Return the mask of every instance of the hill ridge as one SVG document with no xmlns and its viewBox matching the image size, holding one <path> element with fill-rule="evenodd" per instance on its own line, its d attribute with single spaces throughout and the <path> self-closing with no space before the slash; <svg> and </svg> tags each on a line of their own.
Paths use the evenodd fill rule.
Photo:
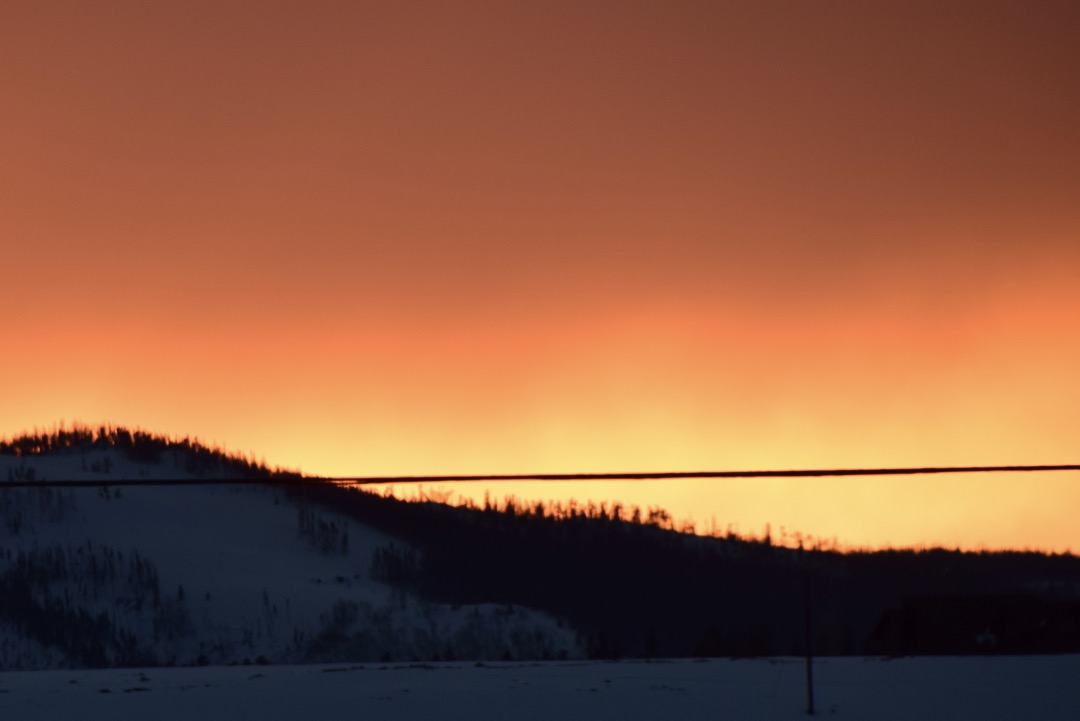
<svg viewBox="0 0 1080 721">
<path fill-rule="evenodd" d="M 133 429 L 124 425 L 102 424 L 95 425 L 76 423 L 70 426 L 60 425 L 48 430 L 36 429 L 0 440 L 0 456 L 26 458 L 93 451 L 115 450 L 131 461 L 141 463 L 157 463 L 166 451 L 185 455 L 194 469 L 214 466 L 242 477 L 298 476 L 298 472 L 270 466 L 263 460 L 258 460 L 252 455 L 229 450 L 216 444 L 208 444 L 192 436 L 174 436 L 148 431 L 137 427 Z"/>
</svg>

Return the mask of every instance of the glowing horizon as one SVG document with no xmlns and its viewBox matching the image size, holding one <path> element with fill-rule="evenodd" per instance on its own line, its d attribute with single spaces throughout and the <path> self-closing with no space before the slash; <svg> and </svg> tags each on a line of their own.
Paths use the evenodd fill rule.
<svg viewBox="0 0 1080 721">
<path fill-rule="evenodd" d="M 489 499 L 497 503 L 513 498 L 519 504 L 621 504 L 628 518 L 630 509 L 661 509 L 669 514 L 672 528 L 707 535 L 735 535 L 748 539 L 771 537 L 775 544 L 793 546 L 804 541 L 811 547 L 851 550 L 894 548 L 955 548 L 965 550 L 1030 550 L 1053 553 L 1072 553 L 1074 546 L 1060 531 L 1071 527 L 1071 502 L 1041 509 L 1036 495 L 1029 495 L 1018 508 L 1012 488 L 1023 480 L 1055 498 L 1080 501 L 1080 474 L 1074 464 L 1058 464 L 1067 467 L 1023 466 L 1006 469 L 961 467 L 870 469 L 866 468 L 766 469 L 628 472 L 618 477 L 573 479 L 540 477 L 559 474 L 522 472 L 514 479 L 475 477 L 470 479 L 394 477 L 378 483 L 368 475 L 362 489 L 369 492 L 388 493 L 404 499 L 435 498 L 447 503 L 481 505 Z M 170 441 L 189 440 L 237 457 L 266 463 L 266 459 L 193 437 L 165 435 Z M 32 431 L 36 434 L 76 428 L 93 432 L 99 427 L 124 428 L 110 424 L 61 423 Z M 729 477 L 665 478 L 630 478 L 660 473 L 719 473 Z M 921 503 L 932 497 L 937 505 L 932 511 L 904 504 L 913 497 Z M 972 506 L 973 496 L 997 502 Z M 922 521 L 913 527 L 909 516 L 919 512 Z M 303 473 L 301 469 L 269 465 L 273 469 Z M 739 473 L 762 474 L 755 477 L 737 477 Z M 616 476 L 621 472 L 594 474 Z M 358 478 L 356 474 L 337 478 Z"/>
</svg>

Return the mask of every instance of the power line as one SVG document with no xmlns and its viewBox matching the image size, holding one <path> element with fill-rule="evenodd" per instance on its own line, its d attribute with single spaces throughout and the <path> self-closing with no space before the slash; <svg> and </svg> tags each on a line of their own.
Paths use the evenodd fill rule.
<svg viewBox="0 0 1080 721">
<path fill-rule="evenodd" d="M 957 473 L 1072 471 L 1080 470 L 1080 465 L 1023 465 L 1014 466 L 901 467 L 897 468 L 828 469 L 709 471 L 545 474 L 406 476 L 364 477 L 328 477 L 319 479 L 345 485 L 365 485 L 403 483 L 450 482 L 546 481 L 600 481 L 623 480 L 774 478 L 919 475 Z"/>
<path fill-rule="evenodd" d="M 84 479 L 14 480 L 0 483 L 0 488 L 163 486 L 188 485 L 256 485 L 299 486 L 323 483 L 346 486 L 466 482 L 536 481 L 549 482 L 580 481 L 629 481 L 695 479 L 811 478 L 896 476 L 975 473 L 1015 473 L 1080 471 L 1080 464 L 1062 465 L 948 466 L 840 469 L 638 472 L 616 473 L 549 473 L 527 474 L 360 476 L 294 476 L 195 478 Z"/>
</svg>

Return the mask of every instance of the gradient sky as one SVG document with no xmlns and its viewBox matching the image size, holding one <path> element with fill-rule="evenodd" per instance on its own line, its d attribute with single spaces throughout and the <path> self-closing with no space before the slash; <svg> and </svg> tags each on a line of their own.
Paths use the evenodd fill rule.
<svg viewBox="0 0 1080 721">
<path fill-rule="evenodd" d="M 0 361 L 0 435 L 65 421 L 112 422 L 210 441 L 312 474 L 377 474 L 624 471 L 961 464 L 1076 463 L 1080 457 L 1080 8 L 1075 2 L 470 2 L 42 2 L 7 2 L 0 12 L 0 296 L 6 329 Z M 1080 550 L 1080 476 L 1038 477 L 582 486 L 511 489 L 525 497 L 591 496 L 667 506 L 677 517 L 759 532 L 765 523 L 853 542 L 1023 545 Z"/>
</svg>

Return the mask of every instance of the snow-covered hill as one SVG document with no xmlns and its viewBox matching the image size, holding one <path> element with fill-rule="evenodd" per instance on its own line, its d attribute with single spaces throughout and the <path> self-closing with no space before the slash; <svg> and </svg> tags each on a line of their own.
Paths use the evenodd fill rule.
<svg viewBox="0 0 1080 721">
<path fill-rule="evenodd" d="M 4 481 L 46 480 L 200 479 L 230 475 L 221 458 L 176 447 L 142 458 L 122 448 L 84 446 L 22 456 L 0 455 L 0 670 L 115 665 L 125 666 L 342 661 L 577 657 L 581 652 L 575 633 L 549 616 L 518 607 L 484 605 L 452 607 L 428 603 L 372 579 L 372 554 L 400 542 L 332 511 L 295 501 L 280 487 L 257 485 L 108 486 L 88 488 L 4 488 Z"/>
</svg>

